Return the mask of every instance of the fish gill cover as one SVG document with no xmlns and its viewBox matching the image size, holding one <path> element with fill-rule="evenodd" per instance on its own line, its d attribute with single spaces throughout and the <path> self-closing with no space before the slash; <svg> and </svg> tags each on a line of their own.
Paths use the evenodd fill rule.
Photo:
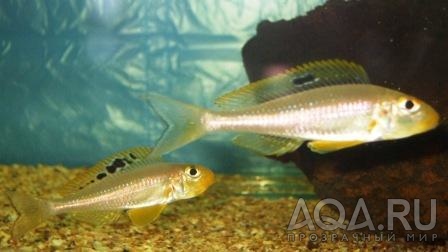
<svg viewBox="0 0 448 252">
<path fill-rule="evenodd" d="M 154 145 L 165 127 L 163 123 L 140 97 L 150 91 L 155 92 L 198 105 L 210 107 L 216 97 L 247 82 L 240 53 L 244 43 L 256 33 L 256 26 L 262 20 L 267 19 L 271 21 L 294 18 L 326 2 L 322 0 L 297 1 L 293 0 L 275 1 L 222 1 L 216 0 L 198 1 L 28 1 L 0 1 L 0 118 L 0 163 L 59 163 L 70 166 L 89 165 L 115 151 L 138 145 Z M 226 141 L 216 141 L 212 138 L 207 138 L 172 154 L 174 160 L 201 162 L 218 170 L 266 167 L 273 161 L 252 155 Z"/>
</svg>

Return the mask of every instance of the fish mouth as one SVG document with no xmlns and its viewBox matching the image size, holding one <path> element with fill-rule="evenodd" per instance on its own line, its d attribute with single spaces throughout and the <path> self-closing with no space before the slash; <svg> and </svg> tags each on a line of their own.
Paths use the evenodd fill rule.
<svg viewBox="0 0 448 252">
<path fill-rule="evenodd" d="M 216 177 L 214 174 L 211 174 L 209 177 L 209 178 L 206 183 L 208 187 L 209 186 L 210 186 L 216 183 L 217 182 Z"/>
<path fill-rule="evenodd" d="M 214 173 L 210 172 L 208 172 L 206 178 L 205 176 L 201 182 L 201 184 L 198 189 L 199 189 L 197 193 L 200 194 L 202 194 L 209 189 L 209 187 L 216 183 L 216 177 Z"/>
<path fill-rule="evenodd" d="M 434 109 L 430 108 L 431 109 L 429 115 L 430 116 L 427 116 L 426 120 L 423 121 L 422 126 L 423 131 L 425 131 L 430 130 L 435 128 L 439 125 L 440 121 L 440 115 Z"/>
</svg>

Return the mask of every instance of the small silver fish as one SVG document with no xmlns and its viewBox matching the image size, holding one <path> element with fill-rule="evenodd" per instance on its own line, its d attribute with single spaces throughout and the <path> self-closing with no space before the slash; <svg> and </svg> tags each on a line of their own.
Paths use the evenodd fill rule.
<svg viewBox="0 0 448 252">
<path fill-rule="evenodd" d="M 439 115 L 431 106 L 417 98 L 398 91 L 371 84 L 365 70 L 359 65 L 341 60 L 326 60 L 305 64 L 289 70 L 285 73 L 244 86 L 217 99 L 216 103 L 221 109 L 212 111 L 177 101 L 155 94 L 149 94 L 146 98 L 155 110 L 167 123 L 168 127 L 151 155 L 161 155 L 174 150 L 209 133 L 222 131 L 243 133 L 234 139 L 234 143 L 266 155 L 281 155 L 299 148 L 303 142 L 308 141 L 308 147 L 314 152 L 325 153 L 369 142 L 404 138 L 431 130 L 439 124 Z"/>
<path fill-rule="evenodd" d="M 166 163 L 159 161 L 141 160 L 150 153 L 151 149 L 144 147 L 137 147 L 113 155 L 100 162 L 86 173 L 78 176 L 61 190 L 63 197 L 60 199 L 46 200 L 33 197 L 20 192 L 8 192 L 9 198 L 20 215 L 14 224 L 12 231 L 13 240 L 19 238 L 52 216 L 67 213 L 72 214 L 77 219 L 98 225 L 116 221 L 125 209 L 133 224 L 143 225 L 154 221 L 160 214 L 166 205 L 174 201 L 195 197 L 207 190 L 208 187 L 214 183 L 215 179 L 213 172 L 203 166 L 190 164 L 178 164 Z"/>
</svg>

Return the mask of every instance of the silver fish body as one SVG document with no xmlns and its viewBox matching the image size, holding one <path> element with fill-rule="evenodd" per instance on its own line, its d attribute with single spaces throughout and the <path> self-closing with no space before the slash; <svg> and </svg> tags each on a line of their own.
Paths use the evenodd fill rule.
<svg viewBox="0 0 448 252">
<path fill-rule="evenodd" d="M 332 141 L 348 141 L 352 140 L 367 141 L 379 140 L 387 131 L 394 115 L 387 115 L 390 111 L 398 92 L 378 86 L 363 84 L 349 84 L 336 86 L 319 88 L 283 97 L 250 107 L 232 111 L 225 111 L 209 112 L 204 115 L 202 121 L 207 131 L 227 131 L 248 132 L 294 138 L 307 139 L 316 139 Z"/>
<path fill-rule="evenodd" d="M 228 131 L 241 133 L 233 140 L 236 144 L 253 150 L 265 155 L 279 155 L 296 150 L 303 142 L 308 141 L 308 146 L 313 152 L 326 153 L 368 142 L 403 138 L 428 131 L 436 127 L 439 122 L 439 115 L 431 106 L 419 99 L 405 93 L 369 83 L 367 75 L 362 67 L 356 64 L 341 60 L 329 60 L 309 63 L 289 70 L 282 74 L 249 84 L 218 98 L 215 102 L 220 110 L 210 110 L 197 107 L 154 94 L 148 94 L 148 100 L 156 111 L 168 124 L 168 128 L 157 144 L 151 155 L 162 155 L 199 138 L 204 135 L 218 131 Z"/>
<path fill-rule="evenodd" d="M 70 214 L 76 219 L 98 225 L 114 222 L 125 212 L 133 223 L 137 225 L 144 225 L 156 220 L 168 203 L 179 200 L 195 197 L 204 192 L 215 181 L 213 172 L 201 165 L 165 163 L 157 159 L 145 159 L 152 150 L 147 147 L 136 147 L 115 154 L 101 161 L 90 169 L 74 178 L 58 191 L 63 196 L 58 199 L 44 199 L 36 198 L 20 192 L 6 192 L 9 198 L 20 215 L 14 224 L 12 231 L 13 238 L 17 239 L 52 216 L 66 213 Z"/>
<path fill-rule="evenodd" d="M 171 164 L 159 163 L 161 164 L 152 164 L 147 167 L 143 167 L 139 169 L 134 169 L 119 176 L 111 177 L 106 183 L 98 183 L 60 199 L 51 201 L 53 210 L 55 214 L 84 211 L 107 211 L 121 209 L 127 209 L 138 208 L 161 204 L 167 204 L 183 198 L 182 184 L 183 172 L 184 174 L 183 164 L 181 167 Z"/>
</svg>

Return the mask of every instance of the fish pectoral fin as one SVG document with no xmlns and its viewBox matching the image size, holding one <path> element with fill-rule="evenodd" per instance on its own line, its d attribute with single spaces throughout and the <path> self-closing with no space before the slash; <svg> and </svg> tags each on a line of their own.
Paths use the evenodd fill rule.
<svg viewBox="0 0 448 252">
<path fill-rule="evenodd" d="M 365 143 L 361 141 L 346 141 L 342 142 L 338 141 L 322 141 L 318 140 L 316 141 L 312 141 L 307 143 L 308 148 L 312 151 L 321 154 L 323 154 L 351 147 Z"/>
<path fill-rule="evenodd" d="M 263 155 L 274 156 L 279 156 L 293 151 L 300 147 L 304 140 L 298 139 L 286 138 L 282 137 L 266 135 L 256 134 L 252 134 L 249 133 L 245 134 L 239 135 L 232 140 L 236 145 L 253 150 L 254 151 Z"/>
<path fill-rule="evenodd" d="M 156 220 L 166 206 L 166 205 L 162 204 L 161 205 L 157 205 L 149 207 L 131 209 L 127 211 L 127 213 L 130 219 L 134 225 L 140 225 L 140 226 L 149 224 Z"/>
<path fill-rule="evenodd" d="M 113 223 L 118 220 L 120 216 L 122 213 L 121 209 L 120 211 L 96 211 L 76 212 L 71 214 L 74 218 L 80 221 L 89 223 L 93 225 L 99 226 L 101 225 Z"/>
</svg>

